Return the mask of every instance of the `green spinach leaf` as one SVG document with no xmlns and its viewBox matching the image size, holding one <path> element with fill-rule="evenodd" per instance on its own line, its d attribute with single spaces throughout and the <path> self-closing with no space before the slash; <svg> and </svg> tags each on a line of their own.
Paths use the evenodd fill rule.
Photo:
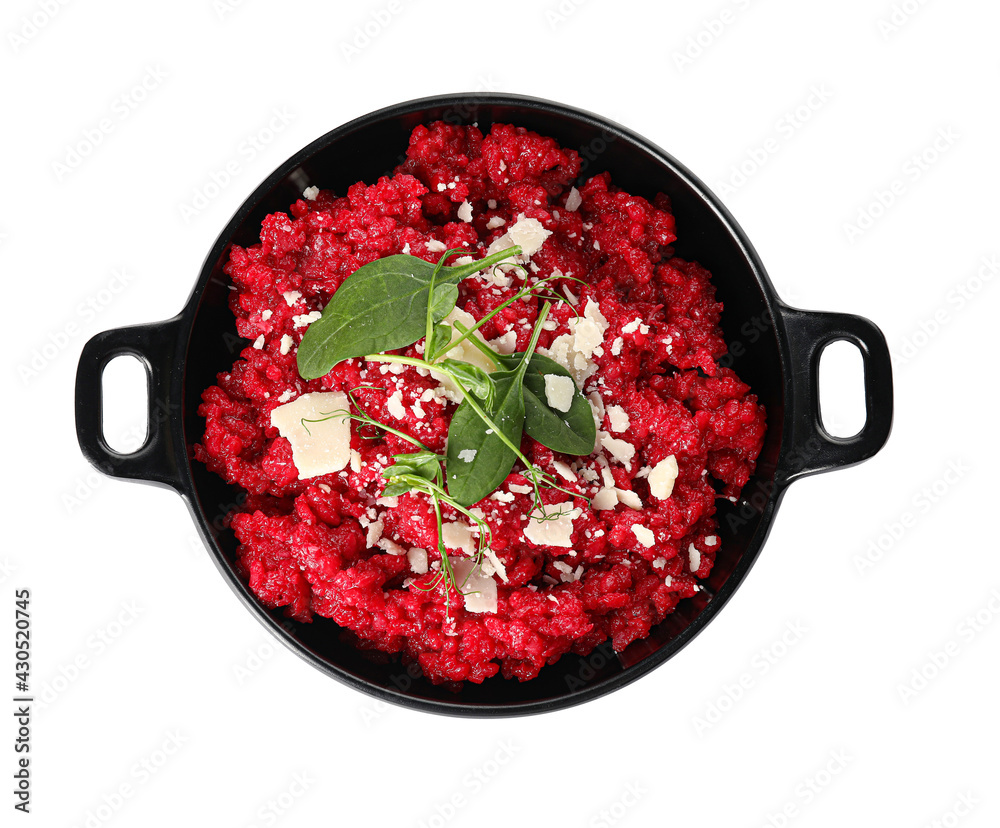
<svg viewBox="0 0 1000 828">
<path fill-rule="evenodd" d="M 511 471 L 517 458 L 515 453 L 491 427 L 487 425 L 466 396 L 454 414 L 448 432 L 446 469 L 448 494 L 459 504 L 468 507 L 478 502 L 498 488 Z M 494 405 L 489 411 L 490 418 L 501 430 L 509 442 L 519 447 L 523 428 L 525 407 L 522 386 L 522 371 L 504 371 L 490 375 L 495 386 Z"/>
<path fill-rule="evenodd" d="M 413 344 L 426 334 L 429 304 L 434 323 L 440 321 L 453 309 L 458 297 L 457 285 L 462 279 L 520 252 L 520 248 L 515 246 L 472 263 L 456 266 L 441 266 L 410 255 L 400 254 L 378 259 L 361 267 L 343 282 L 324 309 L 321 318 L 309 326 L 298 349 L 297 364 L 300 375 L 306 379 L 315 379 L 326 374 L 339 362 L 347 359 L 404 347 Z M 430 287 L 434 283 L 433 297 Z"/>
<path fill-rule="evenodd" d="M 570 371 L 550 358 L 536 352 L 531 358 L 523 381 L 525 413 L 524 429 L 529 436 L 552 450 L 575 456 L 589 455 L 593 451 L 596 439 L 596 428 L 590 405 L 575 385 L 572 403 L 569 412 L 561 412 L 548 405 L 545 390 L 545 375 L 550 374 L 572 378 Z M 524 354 L 515 353 L 498 357 L 501 365 L 510 370 L 519 365 Z"/>
<path fill-rule="evenodd" d="M 448 494 L 459 504 L 467 507 L 478 502 L 498 488 L 510 472 L 519 456 L 527 464 L 531 464 L 520 452 L 520 444 L 525 421 L 524 378 L 550 307 L 546 301 L 538 317 L 525 355 L 513 369 L 490 374 L 494 387 L 494 403 L 486 416 L 468 393 L 453 417 L 448 434 L 446 469 Z"/>
</svg>

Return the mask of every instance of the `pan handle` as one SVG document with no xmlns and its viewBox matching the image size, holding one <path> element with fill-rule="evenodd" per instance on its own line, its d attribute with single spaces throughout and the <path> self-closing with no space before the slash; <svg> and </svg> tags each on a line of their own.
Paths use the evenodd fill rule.
<svg viewBox="0 0 1000 828">
<path fill-rule="evenodd" d="M 785 484 L 804 476 L 857 464 L 874 456 L 885 444 L 890 434 L 893 414 L 892 367 L 887 343 L 880 329 L 868 319 L 850 314 L 807 311 L 781 305 L 778 309 L 785 330 L 789 354 L 786 392 L 791 391 L 790 407 L 785 412 L 786 437 L 783 446 L 782 472 Z M 840 340 L 851 342 L 859 349 L 863 357 L 866 412 L 866 423 L 856 435 L 846 438 L 834 437 L 823 427 L 820 411 L 818 373 L 820 356 L 827 345 Z"/>
<path fill-rule="evenodd" d="M 83 454 L 97 469 L 110 476 L 148 482 L 182 491 L 182 480 L 178 462 L 179 443 L 176 436 L 181 430 L 172 428 L 181 419 L 180 406 L 172 385 L 174 377 L 178 376 L 177 354 L 180 330 L 180 316 L 163 322 L 108 330 L 95 336 L 84 345 L 77 371 L 75 401 L 77 437 Z M 122 354 L 134 356 L 143 364 L 147 377 L 148 420 L 146 441 L 137 451 L 127 454 L 118 453 L 107 444 L 103 429 L 103 372 L 109 362 Z"/>
</svg>

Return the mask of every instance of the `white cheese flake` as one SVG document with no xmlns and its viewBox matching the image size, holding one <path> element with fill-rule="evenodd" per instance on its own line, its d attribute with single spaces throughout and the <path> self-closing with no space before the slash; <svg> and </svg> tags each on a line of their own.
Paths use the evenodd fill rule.
<svg viewBox="0 0 1000 828">
<path fill-rule="evenodd" d="M 504 234 L 492 242 L 488 249 L 488 256 L 515 245 L 519 245 L 521 249 L 520 257 L 522 261 L 535 254 L 551 234 L 537 219 L 525 217 L 523 213 L 519 213 L 515 221 Z M 513 258 L 505 261 L 514 262 Z"/>
<path fill-rule="evenodd" d="M 473 212 L 471 203 L 467 200 L 462 202 L 457 211 L 457 217 L 462 221 L 468 223 L 472 221 L 473 217 Z"/>
<path fill-rule="evenodd" d="M 346 417 L 336 416 L 333 412 L 349 410 L 347 395 L 341 392 L 319 392 L 302 395 L 293 401 L 276 407 L 271 413 L 271 423 L 290 444 L 292 449 L 292 458 L 301 480 L 345 469 L 350 459 L 350 423 Z"/>
<path fill-rule="evenodd" d="M 572 544 L 573 521 L 582 514 L 581 508 L 564 509 L 569 503 L 546 505 L 544 515 L 537 508 L 530 513 L 528 523 L 524 530 L 524 535 L 527 540 L 536 545 L 570 548 Z"/>
<path fill-rule="evenodd" d="M 397 390 L 388 398 L 387 405 L 387 409 L 390 414 L 397 419 L 402 420 L 406 418 L 406 410 L 402 402 L 402 392 Z"/>
<path fill-rule="evenodd" d="M 597 371 L 597 365 L 592 362 L 591 358 L 602 343 L 604 334 L 609 326 L 607 320 L 603 315 L 597 302 L 589 298 L 582 317 L 570 320 L 568 324 L 570 332 L 556 337 L 548 348 L 538 348 L 539 353 L 549 357 L 567 369 L 573 377 L 578 387 L 583 390 L 585 382 Z"/>
<path fill-rule="evenodd" d="M 319 188 L 315 186 L 311 186 L 306 188 L 303 192 L 303 197 L 308 200 L 315 200 L 319 193 Z"/>
<path fill-rule="evenodd" d="M 636 524 L 632 526 L 632 530 L 638 540 L 644 547 L 649 548 L 653 546 L 655 542 L 655 535 L 651 530 L 644 526 Z"/>
<path fill-rule="evenodd" d="M 407 554 L 407 558 L 410 565 L 411 571 L 418 575 L 425 574 L 428 570 L 428 555 L 425 549 L 415 547 L 408 550 Z"/>
<path fill-rule="evenodd" d="M 280 343 L 280 353 L 283 355 L 287 355 L 291 349 L 294 341 L 290 335 L 286 334 L 282 336 Z"/>
<path fill-rule="evenodd" d="M 577 567 L 576 570 L 568 564 L 562 561 L 557 561 L 552 564 L 556 570 L 560 572 L 560 580 L 564 583 L 570 583 L 576 581 L 582 573 L 582 567 Z"/>
<path fill-rule="evenodd" d="M 375 546 L 382 536 L 384 525 L 382 520 L 376 520 L 368 525 L 367 530 L 367 546 L 371 547 Z"/>
<path fill-rule="evenodd" d="M 499 576 L 504 583 L 508 583 L 509 579 L 504 565 L 491 548 L 487 547 L 484 550 L 484 559 L 481 564 L 484 574 L 491 576 L 495 574 Z"/>
<path fill-rule="evenodd" d="M 265 339 L 263 335 L 259 335 L 254 341 L 252 346 L 254 349 L 261 350 L 264 345 Z"/>
<path fill-rule="evenodd" d="M 271 317 L 273 315 L 273 311 L 270 309 L 265 309 L 261 314 L 262 321 L 268 321 Z"/>
<path fill-rule="evenodd" d="M 533 492 L 533 487 L 525 485 L 515 484 L 511 483 L 509 486 L 510 491 L 515 493 L 522 494 L 527 494 Z"/>
<path fill-rule="evenodd" d="M 715 546 L 718 542 L 718 537 L 714 535 L 710 535 L 705 537 L 704 542 L 706 546 Z"/>
<path fill-rule="evenodd" d="M 295 328 L 305 327 L 318 320 L 322 317 L 322 312 L 317 310 L 307 314 L 293 315 L 293 323 Z"/>
<path fill-rule="evenodd" d="M 648 474 L 648 480 L 651 494 L 658 499 L 666 499 L 671 496 L 675 481 L 678 475 L 678 465 L 674 455 L 669 455 L 668 457 L 656 464 Z"/>
<path fill-rule="evenodd" d="M 382 537 L 377 542 L 376 547 L 382 549 L 387 553 L 394 556 L 403 556 L 407 554 L 407 550 L 395 542 L 388 538 Z"/>
<path fill-rule="evenodd" d="M 612 344 L 611 349 L 611 354 L 618 357 L 621 353 L 624 341 L 622 337 L 616 337 Z"/>
<path fill-rule="evenodd" d="M 626 411 L 620 405 L 610 405 L 607 411 L 612 432 L 620 433 L 624 432 L 630 427 L 630 420 Z"/>
<path fill-rule="evenodd" d="M 604 485 L 613 487 L 616 485 L 614 477 L 610 470 L 609 462 L 603 454 L 597 454 L 596 459 L 599 466 Z"/>
<path fill-rule="evenodd" d="M 546 402 L 551 408 L 563 412 L 570 412 L 576 387 L 573 378 L 555 374 L 545 374 L 544 378 Z"/>
<path fill-rule="evenodd" d="M 582 198 L 577 188 L 574 185 L 570 190 L 565 203 L 565 206 L 568 211 L 577 211 L 582 203 Z"/>
<path fill-rule="evenodd" d="M 612 437 L 608 432 L 602 431 L 598 431 L 598 437 L 601 446 L 611 454 L 612 458 L 628 468 L 631 468 L 631 462 L 635 453 L 635 446 L 622 439 Z"/>
<path fill-rule="evenodd" d="M 553 459 L 553 466 L 558 474 L 564 479 L 569 482 L 575 482 L 578 480 L 577 476 L 569 465 L 557 459 Z"/>
<path fill-rule="evenodd" d="M 488 220 L 486 225 L 487 229 L 495 229 L 505 225 L 505 220 L 501 217 L 497 216 L 493 216 Z"/>
<path fill-rule="evenodd" d="M 598 391 L 592 391 L 587 398 L 593 412 L 596 427 L 600 428 L 605 415 L 605 407 L 603 399 Z"/>
<path fill-rule="evenodd" d="M 628 334 L 635 333 L 639 328 L 642 323 L 641 318 L 637 318 L 622 328 L 622 332 Z"/>
<path fill-rule="evenodd" d="M 443 524 L 442 529 L 442 540 L 446 548 L 454 550 L 460 550 L 467 555 L 472 555 L 476 553 L 477 543 L 473 536 L 472 531 L 469 525 L 459 520 Z"/>
<path fill-rule="evenodd" d="M 488 575 L 473 561 L 465 558 L 452 561 L 452 567 L 456 582 L 463 596 L 465 608 L 468 612 L 481 613 L 496 613 L 498 606 L 497 584 L 493 577 Z"/>
<path fill-rule="evenodd" d="M 513 353 L 516 349 L 517 341 L 517 335 L 515 331 L 509 331 L 489 342 L 489 345 L 497 352 L 505 355 Z"/>
<path fill-rule="evenodd" d="M 465 449 L 459 452 L 458 456 L 460 460 L 465 463 L 472 463 L 477 455 L 478 451 L 475 449 Z"/>
<path fill-rule="evenodd" d="M 690 571 L 693 572 L 697 571 L 700 567 L 701 559 L 700 551 L 691 543 L 688 550 Z"/>
<path fill-rule="evenodd" d="M 634 510 L 641 511 L 643 508 L 643 504 L 638 494 L 633 491 L 618 488 L 616 491 L 619 502 Z"/>
<path fill-rule="evenodd" d="M 426 242 L 426 250 L 433 252 L 444 252 L 447 248 L 443 242 L 435 239 L 431 239 Z"/>
<path fill-rule="evenodd" d="M 551 235 L 551 231 L 544 228 L 539 220 L 532 218 L 525 218 L 523 213 L 518 215 L 517 219 L 507 232 L 512 242 L 522 248 L 522 254 L 529 257 L 535 254 L 542 246 L 547 238 Z"/>
<path fill-rule="evenodd" d="M 295 305 L 297 301 L 301 298 L 302 294 L 298 291 L 289 291 L 282 294 L 286 304 L 290 307 Z"/>
<path fill-rule="evenodd" d="M 593 496 L 591 502 L 592 508 L 599 511 L 608 510 L 612 510 L 618 505 L 618 492 L 616 488 L 612 486 L 605 486 L 599 490 L 597 494 Z"/>
</svg>

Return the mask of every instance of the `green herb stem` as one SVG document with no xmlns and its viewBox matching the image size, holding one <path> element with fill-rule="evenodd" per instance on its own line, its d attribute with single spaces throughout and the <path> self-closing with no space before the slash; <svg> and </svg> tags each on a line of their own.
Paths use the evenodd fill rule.
<svg viewBox="0 0 1000 828">
<path fill-rule="evenodd" d="M 463 334 L 457 339 L 449 342 L 446 346 L 442 345 L 442 350 L 431 353 L 425 345 L 425 355 L 430 361 L 434 361 L 443 353 L 459 345 L 466 340 L 471 338 L 471 342 L 479 347 L 484 344 L 471 335 L 491 318 L 514 303 L 532 294 L 540 296 L 534 292 L 552 281 L 563 279 L 576 279 L 573 277 L 561 276 L 549 276 L 530 285 L 525 285 L 512 297 L 506 300 L 488 313 L 470 328 L 466 328 L 458 322 L 454 326 Z M 568 302 L 564 297 L 560 297 L 554 294 L 545 294 L 546 298 L 559 302 Z"/>
</svg>

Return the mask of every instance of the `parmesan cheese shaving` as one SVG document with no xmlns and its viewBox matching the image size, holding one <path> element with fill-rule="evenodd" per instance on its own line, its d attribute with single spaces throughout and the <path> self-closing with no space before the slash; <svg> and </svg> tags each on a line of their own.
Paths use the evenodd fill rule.
<svg viewBox="0 0 1000 828">
<path fill-rule="evenodd" d="M 428 555 L 425 549 L 415 547 L 410 549 L 407 553 L 407 558 L 411 568 L 414 573 L 419 575 L 424 574 L 428 571 Z"/>
<path fill-rule="evenodd" d="M 624 432 L 630 427 L 630 420 L 628 415 L 622 407 L 618 405 L 613 405 L 608 407 L 607 412 L 612 432 L 620 433 Z"/>
<path fill-rule="evenodd" d="M 463 558 L 452 561 L 452 568 L 459 591 L 463 594 L 465 609 L 470 612 L 479 613 L 496 613 L 498 606 L 497 585 L 493 577 L 489 576 L 470 559 Z"/>
<path fill-rule="evenodd" d="M 655 465 L 648 475 L 648 480 L 651 494 L 658 499 L 665 499 L 671 496 L 675 481 L 678 475 L 678 466 L 674 455 L 670 455 Z"/>
<path fill-rule="evenodd" d="M 544 378 L 546 403 L 552 408 L 565 413 L 570 411 L 575 390 L 575 384 L 573 378 L 554 374 L 545 374 Z"/>
<path fill-rule="evenodd" d="M 572 546 L 573 521 L 583 513 L 579 507 L 566 511 L 562 509 L 569 503 L 546 506 L 546 511 L 544 515 L 537 509 L 533 510 L 529 516 L 529 520 L 524 530 L 524 535 L 527 540 L 536 545 L 568 548 Z"/>
<path fill-rule="evenodd" d="M 655 535 L 651 530 L 644 526 L 637 524 L 633 525 L 632 530 L 636 537 L 643 546 L 647 548 L 652 547 L 655 542 Z"/>
<path fill-rule="evenodd" d="M 472 535 L 471 528 L 465 523 L 457 521 L 443 524 L 442 531 L 442 540 L 446 548 L 460 550 L 467 555 L 473 555 L 476 551 L 477 544 Z"/>
<path fill-rule="evenodd" d="M 301 480 L 345 469 L 351 457 L 350 438 L 350 421 L 344 416 L 336 416 L 333 412 L 350 410 L 347 396 L 341 392 L 318 392 L 302 395 L 293 401 L 276 407 L 271 413 L 271 423 L 290 444 L 292 449 L 292 458 Z"/>
<path fill-rule="evenodd" d="M 598 431 L 598 438 L 602 447 L 609 452 L 614 459 L 628 468 L 631 468 L 631 462 L 635 453 L 635 447 L 624 440 L 612 437 L 608 432 L 602 431 Z"/>
</svg>

